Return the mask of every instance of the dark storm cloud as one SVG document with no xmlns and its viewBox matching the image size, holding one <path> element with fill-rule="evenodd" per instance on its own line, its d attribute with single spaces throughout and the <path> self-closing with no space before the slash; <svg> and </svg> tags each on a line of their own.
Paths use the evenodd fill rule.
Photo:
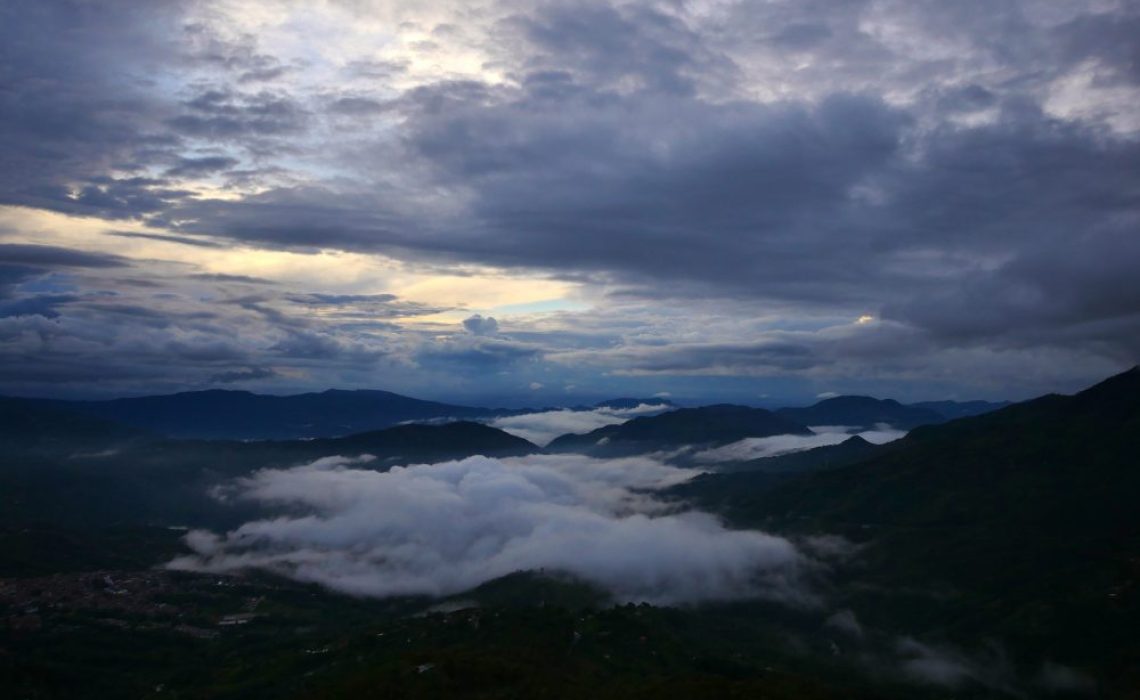
<svg viewBox="0 0 1140 700">
<path fill-rule="evenodd" d="M 732 63 L 708 48 L 703 40 L 678 19 L 654 9 L 634 6 L 618 7 L 597 3 L 582 5 L 549 5 L 537 12 L 516 15 L 503 22 L 505 26 L 521 35 L 529 44 L 525 68 L 529 72 L 571 66 L 591 87 L 607 89 L 624 84 L 647 91 L 691 95 L 696 89 L 695 75 L 707 79 L 709 70 L 731 70 Z"/>
<path fill-rule="evenodd" d="M 928 151 L 929 168 L 923 177 L 909 177 L 905 169 L 893 187 L 899 202 L 907 205 L 910 226 L 929 237 L 929 247 L 946 260 L 959 253 L 964 261 L 974 254 L 974 263 L 950 276 L 912 287 L 912 295 L 884 303 L 883 313 L 953 339 L 1001 337 L 1039 343 L 1070 335 L 1074 327 L 1112 321 L 1128 322 L 1140 314 L 1140 284 L 1133 272 L 1140 255 L 1136 233 L 1140 202 L 1140 144 L 1117 140 L 1095 131 L 1066 126 L 1032 113 L 1014 121 L 963 133 L 943 133 Z M 1113 334 L 1122 353 L 1140 353 L 1137 333 Z M 914 259 L 918 272 L 938 273 Z"/>
<path fill-rule="evenodd" d="M 214 383 L 225 384 L 266 379 L 270 379 L 279 375 L 271 368 L 256 367 L 258 368 L 249 368 L 219 373 L 211 376 L 210 381 Z"/>
<path fill-rule="evenodd" d="M 243 83 L 273 81 L 286 75 L 291 67 L 280 62 L 276 57 L 259 51 L 256 37 L 246 34 L 233 39 L 225 39 L 209 26 L 201 23 L 193 23 L 184 27 L 184 36 L 190 47 L 190 55 L 194 61 L 218 66 L 227 72 L 236 75 L 238 82 Z"/>
<path fill-rule="evenodd" d="M 372 200 L 316 190 L 280 190 L 233 203 L 190 203 L 173 212 L 185 230 L 218 233 L 287 247 L 329 244 L 356 250 L 405 251 L 415 255 L 475 259 L 494 264 L 620 271 L 638 277 L 675 276 L 753 289 L 760 273 L 765 284 L 786 286 L 792 294 L 813 294 L 802 286 L 805 280 L 828 272 L 840 286 L 849 275 L 854 290 L 860 274 L 832 268 L 833 259 L 821 258 L 818 267 L 803 257 L 804 251 L 825 241 L 856 207 L 846 193 L 893 156 L 906 118 L 870 96 L 837 96 L 814 108 L 792 105 L 762 106 L 740 103 L 717 105 L 613 96 L 597 105 L 590 96 L 551 103 L 524 90 L 510 92 L 488 105 L 481 87 L 472 92 L 467 85 L 447 85 L 414 93 L 404 105 L 415 117 L 407 146 L 433 165 L 441 186 L 466 188 L 478 194 L 467 227 L 480 235 L 459 235 L 431 221 L 406 221 L 370 206 Z M 844 233 L 859 246 L 858 230 Z M 565 120 L 567 109 L 576 113 L 576 120 Z"/>
<path fill-rule="evenodd" d="M 99 268 L 122 267 L 129 265 L 129 260 L 115 255 L 87 252 L 53 246 L 30 244 L 0 244 L 0 263 L 5 265 L 26 266 L 41 268 L 70 267 L 87 268 Z"/>
<path fill-rule="evenodd" d="M 132 3 L 36 2 L 20 0 L 5 4 L 0 13 L 0 42 L 5 79 L 0 95 L 0 201 L 81 213 L 120 216 L 137 211 L 154 211 L 166 206 L 170 197 L 146 195 L 146 179 L 108 177 L 109 169 L 130 171 L 157 157 L 164 157 L 177 142 L 155 127 L 162 114 L 149 94 L 148 80 L 170 61 L 170 43 L 161 30 L 177 20 L 181 2 Z"/>
<path fill-rule="evenodd" d="M 365 295 L 347 294 L 321 294 L 317 293 L 303 295 L 291 294 L 285 296 L 288 300 L 300 304 L 318 306 L 333 306 L 360 303 L 386 303 L 395 301 L 398 297 L 392 294 L 369 294 Z"/>
<path fill-rule="evenodd" d="M 465 374 L 472 371 L 504 371 L 521 364 L 539 360 L 544 355 L 544 348 L 540 345 L 523 342 L 504 337 L 465 334 L 451 336 L 421 345 L 416 351 L 413 358 L 416 363 L 425 368 Z"/>
<path fill-rule="evenodd" d="M 258 353 L 363 367 L 383 357 L 450 371 L 511 369 L 552 357 L 645 374 L 868 372 L 922 378 L 914 362 L 939 362 L 944 371 L 984 362 L 990 376 L 1007 368 L 1002 353 L 1029 352 L 1043 365 L 1133 364 L 1140 351 L 1140 247 L 1140 149 L 1126 105 L 1140 81 L 1140 10 L 1032 2 L 806 2 L 716 4 L 696 12 L 681 4 L 545 3 L 488 9 L 486 26 L 439 25 L 424 53 L 459 45 L 484 55 L 486 74 L 441 71 L 426 79 L 417 60 L 348 58 L 340 63 L 346 85 L 302 82 L 305 61 L 271 56 L 254 36 L 229 33 L 223 22 L 189 21 L 181 3 L 14 3 L 0 11 L 4 86 L 0 98 L 0 201 L 110 219 L 142 219 L 154 233 L 114 233 L 210 248 L 225 241 L 301 252 L 334 249 L 386 254 L 421 265 L 490 264 L 605 288 L 598 305 L 655 304 L 634 329 L 588 313 L 571 339 L 545 329 L 506 335 L 483 319 L 438 340 L 373 338 L 368 332 L 399 334 L 381 319 L 430 312 L 429 306 L 381 295 L 293 293 L 222 300 L 229 321 L 262 324 Z M 96 314 L 92 300 L 64 301 L 71 291 L 11 292 L 46 270 L 104 265 L 7 259 L 0 280 L 15 309 L 41 309 L 66 329 L 67 312 Z M 743 326 L 759 313 L 855 320 L 866 313 L 883 321 L 858 329 L 790 333 Z M 740 319 L 740 338 L 724 330 L 702 340 L 705 316 L 684 310 L 709 302 L 720 319 Z M 207 378 L 263 365 L 235 354 L 235 366 L 201 372 Z M 221 291 L 253 278 L 196 275 Z M 194 178 L 210 178 L 227 196 L 190 191 Z M 51 335 L 47 325 L 11 336 L 26 344 Z"/>
<path fill-rule="evenodd" d="M 167 176 L 194 176 L 208 174 L 230 169 L 240 162 L 233 158 L 220 156 L 209 156 L 194 158 L 179 158 L 177 164 L 166 171 Z"/>
<path fill-rule="evenodd" d="M 495 335 L 498 331 L 499 325 L 496 319 L 492 317 L 484 317 L 478 313 L 462 321 L 463 327 L 470 333 L 476 335 Z"/>
<path fill-rule="evenodd" d="M 190 191 L 168 188 L 165 180 L 145 177 L 118 178 L 106 177 L 92 177 L 83 185 L 77 188 L 44 186 L 25 190 L 26 200 L 21 203 L 79 215 L 93 215 L 111 219 L 135 218 L 167 209 L 177 201 L 189 195 Z"/>
<path fill-rule="evenodd" d="M 723 370 L 739 372 L 743 371 L 790 372 L 818 366 L 824 362 L 810 346 L 786 341 L 769 341 L 760 343 L 739 343 L 679 345 L 669 346 L 655 350 L 651 348 L 639 359 L 635 350 L 631 355 L 631 366 L 634 371 L 650 373 L 680 373 Z"/>
<path fill-rule="evenodd" d="M 238 240 L 255 242 L 265 246 L 309 252 L 329 247 L 358 251 L 380 251 L 415 243 L 415 234 L 423 225 L 373 205 L 375 197 L 369 194 L 346 195 L 323 187 L 298 186 L 273 189 L 246 197 L 239 202 L 208 201 L 185 202 L 153 221 L 179 231 L 225 236 Z"/>
<path fill-rule="evenodd" d="M 271 354 L 286 358 L 308 360 L 334 360 L 351 363 L 371 363 L 390 354 L 386 343 L 369 342 L 365 339 L 349 337 L 334 332 L 298 328 L 285 330 L 285 338 L 271 346 L 269 350 Z"/>
<path fill-rule="evenodd" d="M 145 233 L 124 231 L 109 231 L 108 235 L 124 238 L 130 238 L 152 240 L 186 245 L 205 248 L 221 248 L 225 247 L 220 243 L 204 239 L 164 234 Z"/>
<path fill-rule="evenodd" d="M 0 264 L 0 299 L 7 297 L 16 286 L 25 281 L 44 274 L 42 269 L 12 265 Z"/>
<path fill-rule="evenodd" d="M 49 278 L 56 270 L 73 271 L 127 268 L 132 264 L 126 259 L 115 255 L 87 252 L 52 246 L 29 244 L 0 244 L 0 318 L 28 316 L 39 316 L 45 318 L 59 318 L 61 308 L 84 297 L 73 293 L 71 285 L 48 285 L 52 290 L 26 291 L 22 287 Z"/>
<path fill-rule="evenodd" d="M 49 395 L 146 393 L 203 388 L 213 385 L 286 380 L 311 367 L 337 366 L 343 372 L 365 372 L 390 355 L 391 342 L 373 328 L 358 332 L 318 318 L 297 318 L 268 308 L 275 300 L 271 296 L 261 302 L 225 303 L 200 299 L 195 294 L 155 293 L 154 288 L 121 286 L 117 292 L 77 294 L 24 294 L 0 298 L 0 351 L 5 359 L 0 368 L 0 381 L 9 393 Z M 226 300 L 227 290 L 219 285 L 213 294 Z M 185 284 L 185 279 L 171 278 L 166 283 Z"/>
<path fill-rule="evenodd" d="M 503 264 L 541 265 L 553 259 L 568 267 L 619 270 L 638 276 L 713 280 L 729 286 L 743 282 L 751 289 L 762 271 L 764 284 L 796 284 L 813 270 L 791 271 L 786 264 L 794 259 L 810 267 L 812 261 L 801 259 L 805 250 L 822 242 L 854 209 L 847 192 L 884 165 L 895 153 L 905 118 L 869 96 L 836 96 L 812 109 L 798 105 L 709 104 L 613 97 L 604 104 L 549 102 L 524 94 L 490 107 L 451 100 L 443 111 L 431 107 L 431 98 L 422 99 L 413 144 L 420 154 L 438 163 L 453 185 L 472 188 L 479 194 L 474 212 L 489 235 L 461 243 L 465 253 Z M 569 123 L 561 114 L 569 105 L 578 119 Z M 844 234 L 856 246 L 861 242 L 858 229 Z M 480 132 L 477 142 L 466 135 Z"/>
<path fill-rule="evenodd" d="M 167 124 L 180 134 L 207 139 L 217 143 L 299 132 L 304 125 L 305 111 L 293 98 L 286 94 L 263 91 L 254 94 L 233 92 L 220 89 L 209 89 L 184 102 L 184 113 L 168 120 Z"/>
<path fill-rule="evenodd" d="M 75 301 L 80 298 L 75 295 L 34 295 L 12 300 L 5 300 L 0 294 L 0 318 L 6 317 L 38 315 L 47 318 L 55 318 L 59 316 L 58 307 Z"/>
<path fill-rule="evenodd" d="M 276 284 L 274 281 L 263 278 L 243 275 L 238 275 L 214 273 L 198 273 L 188 276 L 192 279 L 209 282 L 272 285 Z"/>
<path fill-rule="evenodd" d="M 285 294 L 284 299 L 298 305 L 322 309 L 324 315 L 328 318 L 340 320 L 352 320 L 407 317 L 434 314 L 449 310 L 445 307 L 440 307 L 400 299 L 394 294 L 333 294 L 311 293 L 309 294 Z"/>
<path fill-rule="evenodd" d="M 384 103 L 368 97 L 350 96 L 336 98 L 329 106 L 330 111 L 350 116 L 362 116 L 373 115 L 385 111 L 390 108 Z"/>
<path fill-rule="evenodd" d="M 0 44 L 6 85 L 0 93 L 0 202 L 113 219 L 142 218 L 164 212 L 193 193 L 172 185 L 166 178 L 192 178 L 230 171 L 237 176 L 238 155 L 192 154 L 195 146 L 233 143 L 240 152 L 270 153 L 274 137 L 297 133 L 306 119 L 305 109 L 287 93 L 270 87 L 291 68 L 257 49 L 255 38 L 247 35 L 227 40 L 208 27 L 186 21 L 199 5 L 178 0 L 138 3 L 115 0 L 99 4 L 66 0 L 19 0 L 0 9 Z M 202 80 L 189 78 L 194 71 L 214 70 Z"/>
<path fill-rule="evenodd" d="M 1140 42 L 1135 41 L 1140 32 L 1140 9 L 1126 3 L 1125 12 L 1082 15 L 1058 27 L 1054 33 L 1062 53 L 1068 62 L 1078 62 L 1094 58 L 1099 70 L 1098 80 L 1107 81 L 1118 80 L 1140 85 Z"/>
</svg>

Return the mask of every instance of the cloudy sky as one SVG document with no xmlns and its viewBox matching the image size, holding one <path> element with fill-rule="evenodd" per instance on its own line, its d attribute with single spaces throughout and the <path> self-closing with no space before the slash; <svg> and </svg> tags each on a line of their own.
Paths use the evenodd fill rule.
<svg viewBox="0 0 1140 700">
<path fill-rule="evenodd" d="M 904 399 L 1021 398 L 1051 390 L 1071 390 L 1137 362 L 1140 342 L 1140 3 L 1108 0 L 826 0 L 602 2 L 488 2 L 11 0 L 0 7 L 0 393 L 49 396 L 108 396 L 218 387 L 280 392 L 329 388 L 382 388 L 451 401 L 551 404 L 624 394 L 756 403 L 809 400 L 825 392 L 859 392 Z"/>
</svg>

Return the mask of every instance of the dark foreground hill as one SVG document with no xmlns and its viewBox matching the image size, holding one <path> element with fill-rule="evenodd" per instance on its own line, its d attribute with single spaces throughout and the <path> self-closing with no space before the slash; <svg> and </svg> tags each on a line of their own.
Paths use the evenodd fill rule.
<svg viewBox="0 0 1140 700">
<path fill-rule="evenodd" d="M 646 453 L 690 445 L 722 445 L 750 437 L 764 437 L 783 434 L 811 435 L 811 431 L 802 425 L 770 411 L 742 406 L 721 404 L 703 407 L 680 409 L 653 416 L 638 417 L 621 424 L 602 427 L 585 434 L 568 434 L 556 438 L 545 449 L 550 452 L 569 452 L 599 456 L 620 456 Z"/>
<path fill-rule="evenodd" d="M 1132 369 L 1073 396 L 1050 395 L 983 415 L 916 429 L 885 452 L 855 464 L 777 481 L 755 477 L 755 488 L 742 488 L 742 475 L 710 476 L 692 485 L 690 496 L 717 502 L 733 523 L 803 533 L 840 533 L 865 544 L 844 593 L 864 623 L 902 634 L 934 634 L 959 644 L 976 646 L 984 639 L 1001 640 L 1016 660 L 1045 658 L 1088 670 L 1092 677 L 1106 678 L 1113 693 L 1140 686 L 1140 529 L 1140 370 Z"/>
</svg>

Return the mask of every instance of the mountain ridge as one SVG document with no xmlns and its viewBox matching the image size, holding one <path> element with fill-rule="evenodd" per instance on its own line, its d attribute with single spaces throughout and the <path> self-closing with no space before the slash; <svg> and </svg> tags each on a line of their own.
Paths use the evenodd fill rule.
<svg viewBox="0 0 1140 700">
<path fill-rule="evenodd" d="M 686 445 L 722 445 L 750 437 L 764 437 L 783 434 L 811 435 L 813 431 L 769 410 L 729 404 L 716 404 L 697 408 L 683 408 L 651 416 L 636 417 L 624 423 L 602 427 L 583 434 L 566 434 L 554 439 L 545 448 L 552 452 L 574 452 L 596 456 L 614 456 L 643 453 Z"/>
</svg>

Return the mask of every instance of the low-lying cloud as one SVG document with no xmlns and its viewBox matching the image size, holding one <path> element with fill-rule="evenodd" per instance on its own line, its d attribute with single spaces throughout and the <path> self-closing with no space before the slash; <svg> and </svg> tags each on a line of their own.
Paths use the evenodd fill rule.
<svg viewBox="0 0 1140 700">
<path fill-rule="evenodd" d="M 912 637 L 906 636 L 897 640 L 895 650 L 900 660 L 900 668 L 905 678 L 915 683 L 953 688 L 959 688 L 970 685 L 979 685 L 1012 695 L 1018 695 L 1018 681 L 1016 672 L 1002 647 L 992 644 L 986 646 L 974 655 L 968 655 L 961 651 L 950 647 L 937 647 L 923 643 Z"/>
<path fill-rule="evenodd" d="M 544 446 L 557 437 L 569 433 L 583 434 L 608 425 L 623 423 L 636 416 L 660 413 L 667 408 L 660 405 L 642 404 L 632 408 L 620 409 L 602 407 L 589 410 L 562 409 L 529 413 L 498 418 L 489 421 L 490 425 L 511 434 L 525 439 L 540 446 Z"/>
<path fill-rule="evenodd" d="M 342 458 L 329 458 L 291 469 L 259 471 L 226 487 L 225 497 L 257 502 L 282 514 L 250 522 L 223 535 L 198 530 L 185 537 L 194 554 L 172 561 L 171 568 L 215 572 L 261 569 L 357 595 L 384 596 L 419 594 L 445 597 L 517 571 L 542 569 L 568 573 L 609 591 L 617 600 L 671 603 L 757 598 L 803 603 L 813 601 L 802 580 L 812 565 L 789 541 L 757 531 L 729 531 L 712 515 L 700 512 L 674 512 L 651 492 L 686 480 L 694 474 L 644 457 L 602 461 L 575 455 L 546 455 L 506 459 L 475 457 L 432 465 L 412 465 L 381 473 Z"/>
<path fill-rule="evenodd" d="M 693 455 L 693 459 L 699 463 L 709 464 L 727 462 L 744 461 L 775 456 L 820 447 L 839 444 L 856 435 L 874 444 L 883 444 L 903 437 L 907 432 L 894 429 L 886 425 L 880 425 L 874 430 L 854 432 L 848 426 L 812 426 L 813 435 L 795 435 L 791 434 L 757 438 L 748 438 L 719 447 L 701 451 Z"/>
</svg>

